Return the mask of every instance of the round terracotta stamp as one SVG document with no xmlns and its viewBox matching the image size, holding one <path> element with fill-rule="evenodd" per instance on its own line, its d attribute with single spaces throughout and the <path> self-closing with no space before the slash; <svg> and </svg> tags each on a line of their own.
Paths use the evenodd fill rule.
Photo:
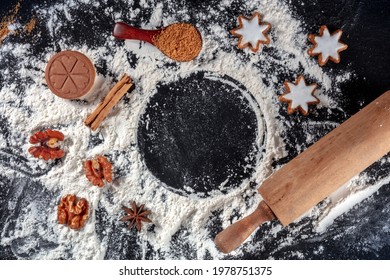
<svg viewBox="0 0 390 280">
<path fill-rule="evenodd" d="M 77 99 L 89 93 L 94 83 L 96 73 L 95 68 L 90 59 L 80 52 L 74 51 L 61 51 L 52 57 L 47 64 L 45 71 L 45 78 L 48 86 L 53 93 L 62 98 L 69 99 Z"/>
</svg>

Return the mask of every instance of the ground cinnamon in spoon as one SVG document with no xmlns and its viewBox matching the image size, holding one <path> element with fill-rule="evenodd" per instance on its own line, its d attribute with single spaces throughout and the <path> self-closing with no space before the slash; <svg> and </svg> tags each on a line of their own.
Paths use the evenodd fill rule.
<svg viewBox="0 0 390 280">
<path fill-rule="evenodd" d="M 153 38 L 156 47 L 166 55 L 172 59 L 181 62 L 188 61 L 192 60 L 198 55 L 202 48 L 202 40 L 201 36 L 199 32 L 193 25 L 186 23 L 175 23 L 164 28 L 161 33 L 160 33 Z"/>
</svg>

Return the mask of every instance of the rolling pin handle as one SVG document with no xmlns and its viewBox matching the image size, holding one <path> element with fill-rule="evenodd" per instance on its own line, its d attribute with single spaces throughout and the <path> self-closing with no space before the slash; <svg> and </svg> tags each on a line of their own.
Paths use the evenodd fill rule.
<svg viewBox="0 0 390 280">
<path fill-rule="evenodd" d="M 229 226 L 218 234 L 215 238 L 214 242 L 219 250 L 224 253 L 228 253 L 232 251 L 241 245 L 253 232 L 258 227 L 265 222 L 274 220 L 276 217 L 272 211 L 265 202 L 266 201 L 261 201 L 255 211 L 246 217 L 233 224 Z"/>
</svg>

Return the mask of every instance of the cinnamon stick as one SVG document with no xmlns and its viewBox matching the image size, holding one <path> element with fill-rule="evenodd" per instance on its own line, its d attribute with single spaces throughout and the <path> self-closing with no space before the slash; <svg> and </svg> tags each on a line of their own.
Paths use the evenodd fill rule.
<svg viewBox="0 0 390 280">
<path fill-rule="evenodd" d="M 112 88 L 104 99 L 92 113 L 85 119 L 84 123 L 88 126 L 90 126 L 92 130 L 96 130 L 102 122 L 105 119 L 112 109 L 114 107 L 133 85 L 129 76 L 125 74 L 116 85 Z"/>
</svg>

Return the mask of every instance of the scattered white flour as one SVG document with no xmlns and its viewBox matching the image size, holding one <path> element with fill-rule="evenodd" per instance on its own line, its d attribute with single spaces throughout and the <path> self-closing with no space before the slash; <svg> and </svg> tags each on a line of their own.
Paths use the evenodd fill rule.
<svg viewBox="0 0 390 280">
<path fill-rule="evenodd" d="M 150 216 L 154 223 L 154 230 L 145 230 L 152 226 L 145 224 L 137 239 L 147 241 L 154 250 L 162 252 L 166 258 L 181 258 L 171 252 L 170 243 L 173 235 L 182 227 L 187 228 L 189 241 L 195 246 L 194 258 L 201 259 L 207 255 L 216 259 L 224 257 L 215 247 L 208 230 L 205 225 L 212 214 L 221 209 L 220 217 L 225 228 L 232 222 L 249 214 L 256 208 L 261 198 L 247 180 L 237 189 L 226 195 L 199 199 L 177 195 L 167 190 L 145 167 L 137 147 L 137 130 L 138 120 L 149 98 L 155 91 L 156 84 L 160 81 L 170 81 L 180 75 L 184 76 L 199 69 L 229 76 L 240 82 L 252 93 L 264 115 L 264 122 L 267 128 L 265 157 L 259 162 L 251 180 L 259 184 L 274 171 L 270 163 L 287 155 L 281 134 L 286 133 L 278 112 L 280 104 L 277 99 L 283 88 L 278 76 L 286 68 L 293 72 L 304 74 L 319 85 L 317 94 L 322 106 L 330 109 L 338 108 L 337 101 L 330 97 L 329 93 L 336 91 L 339 84 L 350 78 L 350 73 L 346 72 L 334 77 L 328 76 L 313 58 L 307 55 L 307 37 L 299 21 L 293 17 L 287 5 L 279 1 L 251 1 L 247 4 L 246 11 L 259 11 L 272 26 L 270 34 L 271 41 L 270 45 L 276 49 L 277 56 L 266 52 L 251 53 L 248 49 L 239 55 L 224 50 L 236 47 L 237 40 L 229 35 L 229 26 L 216 22 L 206 27 L 198 25 L 204 44 L 201 55 L 192 62 L 178 64 L 174 67 L 163 67 L 171 61 L 151 45 L 134 41 L 127 41 L 121 46 L 116 45 L 116 39 L 107 34 L 103 44 L 92 47 L 70 44 L 59 31 L 61 26 L 66 26 L 75 20 L 75 12 L 81 3 L 96 6 L 100 5 L 91 0 L 66 0 L 46 9 L 36 9 L 59 48 L 76 50 L 88 55 L 96 65 L 104 60 L 107 68 L 115 77 L 98 75 L 96 92 L 85 102 L 66 101 L 53 95 L 44 83 L 44 69 L 49 58 L 56 53 L 50 47 L 42 57 L 30 56 L 30 44 L 10 44 L 6 42 L 0 48 L 0 55 L 13 54 L 18 60 L 19 69 L 16 74 L 1 70 L 5 83 L 0 90 L 2 114 L 8 119 L 11 130 L 16 131 L 18 136 L 11 145 L 21 147 L 20 152 L 29 159 L 28 166 L 46 169 L 52 164 L 32 158 L 27 152 L 29 146 L 28 139 L 32 132 L 47 128 L 57 128 L 65 134 L 65 158 L 38 179 L 45 188 L 58 194 L 57 200 L 53 202 L 46 221 L 49 225 L 48 229 L 36 229 L 36 211 L 33 203 L 30 209 L 25 209 L 24 219 L 19 219 L 12 236 L 2 236 L 0 244 L 9 244 L 17 238 L 27 237 L 36 232 L 59 245 L 50 250 L 36 253 L 33 257 L 37 259 L 57 259 L 67 256 L 76 259 L 103 259 L 107 249 L 107 240 L 98 238 L 95 228 L 95 211 L 99 203 L 111 217 L 120 218 L 123 213 L 120 205 L 127 205 L 133 200 L 146 205 L 153 212 Z M 141 0 L 139 9 L 106 10 L 101 12 L 113 17 L 112 22 L 121 20 L 135 22 L 142 28 L 155 28 L 186 19 L 190 11 L 178 10 L 173 13 L 164 13 L 165 2 Z M 120 102 L 104 122 L 98 132 L 94 133 L 83 124 L 83 120 L 96 106 L 123 73 L 128 73 L 134 80 L 135 90 L 127 96 L 128 102 Z M 367 186 L 363 177 L 359 183 L 363 186 L 355 191 L 354 180 L 340 190 L 340 196 L 323 209 L 327 214 L 319 219 L 318 230 L 324 230 L 339 215 L 378 189 L 383 182 Z M 85 197 L 90 203 L 90 218 L 85 228 L 77 232 L 57 223 L 56 206 L 60 198 L 70 192 L 80 197 Z M 101 189 L 91 186 L 84 175 L 82 161 L 97 154 L 106 154 L 110 156 L 116 170 L 126 167 L 125 174 L 114 179 L 112 184 Z M 24 106 L 11 106 L 19 85 L 12 82 L 12 75 L 17 75 L 31 81 L 19 101 Z M 198 17 L 207 19 L 214 17 L 231 5 L 231 1 L 225 0 L 219 5 Z M 140 10 L 147 8 L 153 10 L 151 17 L 147 19 L 138 18 Z M 307 126 L 334 128 L 338 123 L 321 124 L 312 122 Z M 266 67 L 275 69 L 274 73 L 268 74 L 255 64 L 263 62 Z M 0 172 L 13 176 L 21 176 L 16 172 L 0 166 Z M 138 60 L 134 69 L 129 63 L 128 54 L 135 55 Z M 94 146 L 88 145 L 91 134 L 102 142 Z M 309 133 L 306 137 L 307 143 L 312 143 L 315 138 Z M 115 156 L 116 151 L 125 151 L 126 155 Z M 5 140 L 0 137 L 0 148 L 5 146 Z M 30 244 L 26 244 L 24 250 L 28 253 Z M 269 84 L 265 84 L 263 79 L 269 79 Z M 112 199 L 103 198 L 108 193 Z M 296 147 L 299 152 L 305 147 Z M 240 247 L 234 254 L 240 254 Z M 100 0 L 101 5 L 108 3 Z M 132 2 L 121 0 L 128 4 Z"/>
</svg>

